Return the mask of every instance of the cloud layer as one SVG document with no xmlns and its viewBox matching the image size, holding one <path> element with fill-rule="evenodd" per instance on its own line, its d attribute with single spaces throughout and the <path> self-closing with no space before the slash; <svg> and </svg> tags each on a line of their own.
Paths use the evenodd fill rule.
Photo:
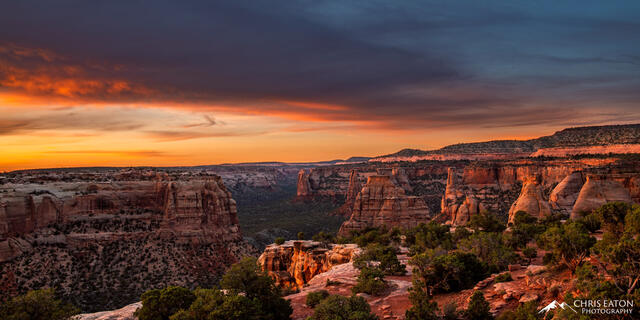
<svg viewBox="0 0 640 320">
<path fill-rule="evenodd" d="M 270 2 L 240 1 L 159 1 L 152 4 L 136 1 L 111 1 L 98 4 L 81 1 L 17 1 L 3 4 L 0 13 L 0 29 L 12 31 L 0 34 L 0 85 L 5 92 L 71 103 L 165 103 L 184 108 L 277 116 L 307 122 L 345 121 L 363 127 L 402 130 L 424 128 L 558 124 L 573 116 L 576 123 L 609 122 L 611 118 L 601 116 L 605 110 L 638 119 L 637 105 L 640 100 L 640 45 L 635 36 L 640 33 L 640 6 L 634 2 L 577 2 L 557 3 L 503 2 L 463 3 L 432 1 L 392 3 L 385 1 L 280 1 Z M 2 130 L 10 130 L 13 125 L 5 123 Z"/>
</svg>

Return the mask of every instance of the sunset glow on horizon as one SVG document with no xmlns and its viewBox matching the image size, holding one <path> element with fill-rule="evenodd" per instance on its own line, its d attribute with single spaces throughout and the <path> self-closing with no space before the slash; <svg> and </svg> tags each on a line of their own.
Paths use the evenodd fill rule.
<svg viewBox="0 0 640 320">
<path fill-rule="evenodd" d="M 535 5 L 527 2 L 497 3 L 490 10 L 476 3 L 433 2 L 394 4 L 383 2 L 283 2 L 279 6 L 240 1 L 164 2 L 153 5 L 115 1 L 102 4 L 99 9 L 74 1 L 25 3 L 21 1 L 3 5 L 0 20 L 0 46 L 0 171 L 36 168 L 92 166 L 183 166 L 262 161 L 308 162 L 387 154 L 406 148 L 433 149 L 454 143 L 504 139 L 524 139 L 547 135 L 570 126 L 640 123 L 640 23 L 640 3 L 588 3 Z"/>
</svg>

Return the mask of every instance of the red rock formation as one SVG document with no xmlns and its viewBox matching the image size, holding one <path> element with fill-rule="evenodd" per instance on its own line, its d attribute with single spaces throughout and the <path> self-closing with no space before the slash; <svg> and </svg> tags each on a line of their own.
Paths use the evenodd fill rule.
<svg viewBox="0 0 640 320">
<path fill-rule="evenodd" d="M 312 195 L 312 193 L 309 182 L 309 173 L 308 173 L 303 169 L 301 169 L 298 174 L 297 187 L 297 197 L 299 198 L 303 198 L 308 197 Z"/>
<path fill-rule="evenodd" d="M 349 183 L 347 192 L 345 200 L 346 203 L 353 203 L 362 187 L 358 178 L 358 174 L 356 170 L 351 170 L 351 172 L 349 178 Z"/>
<path fill-rule="evenodd" d="M 96 175 L 86 180 L 55 180 L 43 183 L 0 185 L 1 202 L 0 213 L 0 282 L 12 281 L 21 292 L 37 288 L 55 278 L 60 284 L 59 292 L 66 298 L 87 310 L 106 307 L 120 307 L 150 288 L 171 285 L 188 286 L 192 285 L 213 286 L 223 271 L 240 257 L 252 253 L 240 234 L 235 203 L 220 177 L 197 172 L 158 176 L 134 176 L 121 181 L 113 174 Z M 9 274 L 15 274 L 15 280 L 7 278 Z M 102 281 L 93 281 L 94 277 Z"/>
<path fill-rule="evenodd" d="M 566 177 L 554 188 L 549 197 L 549 202 L 553 210 L 558 211 L 566 215 L 570 214 L 580 191 L 585 181 L 584 172 L 578 171 L 573 173 L 572 173 Z"/>
<path fill-rule="evenodd" d="M 513 204 L 509 212 L 509 223 L 513 223 L 515 215 L 518 211 L 523 211 L 536 218 L 542 218 L 551 215 L 551 208 L 547 199 L 544 198 L 542 186 L 541 186 L 539 177 L 530 177 L 524 181 L 521 192 L 517 200 Z"/>
<path fill-rule="evenodd" d="M 320 273 L 325 272 L 336 265 L 346 263 L 351 261 L 359 251 L 358 247 L 352 244 L 342 245 L 338 245 L 332 244 L 326 247 L 319 242 L 309 241 L 288 241 L 281 245 L 273 244 L 267 247 L 258 260 L 258 265 L 265 271 L 275 279 L 277 284 L 282 287 L 293 288 L 300 288 L 315 276 Z"/>
<path fill-rule="evenodd" d="M 334 212 L 335 214 L 345 216 L 347 217 L 351 215 L 352 211 L 356 198 L 362 187 L 360 181 L 358 174 L 356 170 L 351 170 L 347 192 L 345 199 L 345 203 L 339 208 Z"/>
<path fill-rule="evenodd" d="M 486 210 L 485 206 L 481 204 L 475 196 L 467 190 L 468 186 L 460 182 L 463 178 L 459 176 L 454 168 L 449 168 L 447 182 L 444 196 L 443 196 L 441 204 L 441 215 L 446 217 L 447 223 L 456 226 L 461 226 L 466 224 L 472 216 Z M 486 182 L 486 177 L 482 179 Z"/>
<path fill-rule="evenodd" d="M 429 221 L 431 216 L 426 204 L 422 198 L 414 196 L 407 196 L 404 189 L 393 183 L 391 176 L 385 175 L 379 175 L 375 176 L 370 176 L 361 191 L 356 198 L 352 214 L 349 220 L 344 222 L 340 229 L 339 234 L 344 235 L 348 235 L 350 231 L 363 229 L 367 227 L 395 227 L 408 228 L 417 226 L 419 223 Z"/>
<path fill-rule="evenodd" d="M 624 188 L 624 185 L 618 181 L 614 180 L 614 176 L 606 175 L 588 174 L 585 182 L 576 200 L 571 213 L 571 218 L 576 218 L 581 217 L 584 213 L 588 213 L 608 202 L 619 201 L 630 203 L 633 201 L 628 190 Z"/>
</svg>

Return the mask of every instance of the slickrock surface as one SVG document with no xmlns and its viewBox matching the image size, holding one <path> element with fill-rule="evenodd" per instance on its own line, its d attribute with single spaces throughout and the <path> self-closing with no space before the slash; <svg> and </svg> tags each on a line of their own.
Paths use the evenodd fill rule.
<svg viewBox="0 0 640 320">
<path fill-rule="evenodd" d="M 99 312 L 95 313 L 85 314 L 79 314 L 76 320 L 135 320 L 138 318 L 133 315 L 137 309 L 142 307 L 142 302 L 137 302 L 116 310 Z"/>
<path fill-rule="evenodd" d="M 407 196 L 404 189 L 394 183 L 390 175 L 377 175 L 370 177 L 356 198 L 350 219 L 343 224 L 340 229 L 339 234 L 344 235 L 348 235 L 350 231 L 363 229 L 367 227 L 380 227 L 385 226 L 389 228 L 394 227 L 410 228 L 429 221 L 431 217 L 428 207 L 422 198 L 414 196 Z"/>
<path fill-rule="evenodd" d="M 354 267 L 352 262 L 338 265 L 323 273 L 318 274 L 307 283 L 298 293 L 284 297 L 290 301 L 294 310 L 292 317 L 295 320 L 302 320 L 313 314 L 313 309 L 305 305 L 307 295 L 311 292 L 319 290 L 326 290 L 331 294 L 337 294 L 345 296 L 351 296 L 351 288 L 356 285 L 358 275 L 360 271 Z M 367 300 L 371 307 L 372 311 L 381 319 L 404 319 L 405 310 L 410 307 L 410 303 L 408 299 L 408 290 L 411 286 L 411 272 L 408 267 L 408 275 L 402 276 L 389 276 L 385 277 L 389 285 L 389 289 L 381 296 L 377 297 L 364 294 L 359 294 Z M 398 256 L 400 262 L 406 264 L 408 260 L 407 256 L 403 254 Z M 327 286 L 327 280 L 331 280 L 333 284 Z"/>
<path fill-rule="evenodd" d="M 315 276 L 332 268 L 337 265 L 343 264 L 351 261 L 360 251 L 357 245 L 351 244 L 342 245 L 332 244 L 326 246 L 319 242 L 311 241 L 298 241 L 290 240 L 281 245 L 274 244 L 267 246 L 265 250 L 259 258 L 258 263 L 264 271 L 267 271 L 276 281 L 279 286 L 291 288 L 300 288 L 307 283 Z"/>
<path fill-rule="evenodd" d="M 611 176 L 605 175 L 599 175 L 589 174 L 575 202 L 575 204 L 571 212 L 571 218 L 579 218 L 583 213 L 587 213 L 599 207 L 608 202 L 619 201 L 630 203 L 632 200 L 629 190 L 625 189 L 624 185 Z"/>
<path fill-rule="evenodd" d="M 552 208 L 566 215 L 570 214 L 577 199 L 581 189 L 585 181 L 585 177 L 582 171 L 579 171 L 572 173 L 563 179 L 553 190 L 549 197 L 549 201 Z"/>
<path fill-rule="evenodd" d="M 543 193 L 544 192 L 543 188 L 540 184 L 539 177 L 532 177 L 525 180 L 523 184 L 522 190 L 517 200 L 513 204 L 509 212 L 509 222 L 512 223 L 515 217 L 516 212 L 521 211 L 527 212 L 530 215 L 539 219 L 551 215 L 551 207 L 547 199 L 544 198 Z"/>
<path fill-rule="evenodd" d="M 135 170 L 103 173 L 72 173 L 26 174 L 18 180 L 0 185 L 0 227 L 0 290 L 11 295 L 42 287 L 58 287 L 58 292 L 83 309 L 89 311 L 120 307 L 138 300 L 141 293 L 152 288 L 178 285 L 190 287 L 214 285 L 219 275 L 241 256 L 252 252 L 243 240 L 239 231 L 236 204 L 219 176 L 199 173 L 193 174 L 183 172 L 174 174 Z"/>
</svg>

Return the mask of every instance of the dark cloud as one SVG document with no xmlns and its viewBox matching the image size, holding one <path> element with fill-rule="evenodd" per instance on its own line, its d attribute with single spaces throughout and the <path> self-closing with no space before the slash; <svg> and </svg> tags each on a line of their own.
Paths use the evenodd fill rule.
<svg viewBox="0 0 640 320">
<path fill-rule="evenodd" d="M 0 18 L 0 31 L 0 86 L 28 94 L 103 102 L 125 101 L 189 103 L 205 107 L 222 106 L 231 111 L 274 115 L 316 121 L 368 121 L 368 125 L 397 129 L 472 125 L 491 126 L 533 125 L 564 122 L 568 116 L 582 122 L 600 108 L 615 108 L 619 115 L 635 116 L 640 96 L 638 74 L 640 6 L 636 3 L 589 3 L 577 2 L 538 4 L 523 2 L 359 1 L 155 1 L 111 1 L 98 3 L 85 1 L 15 1 L 2 4 Z M 160 139 L 191 139 L 208 133 L 162 131 L 149 133 Z M 219 124 L 212 118 L 185 128 L 213 126 Z M 0 132 L 8 132 L 26 124 L 5 124 Z M 315 103 L 328 108 L 310 108 L 304 103 Z"/>
</svg>

